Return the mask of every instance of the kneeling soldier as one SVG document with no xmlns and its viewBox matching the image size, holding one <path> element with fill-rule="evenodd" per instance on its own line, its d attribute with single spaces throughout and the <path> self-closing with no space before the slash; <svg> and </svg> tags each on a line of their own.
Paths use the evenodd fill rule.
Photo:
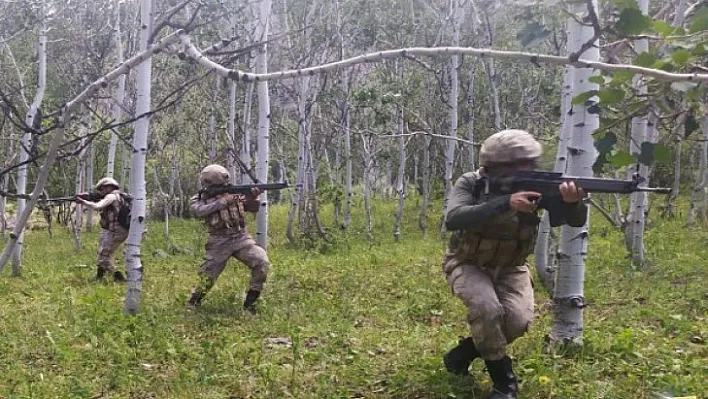
<svg viewBox="0 0 708 399">
<path fill-rule="evenodd" d="M 444 356 L 445 367 L 451 372 L 466 375 L 472 361 L 480 356 L 484 360 L 493 383 L 494 389 L 490 399 L 517 398 L 518 387 L 511 360 L 506 354 L 506 346 L 527 332 L 534 314 L 534 300 L 528 265 L 525 260 L 534 250 L 538 227 L 537 204 L 541 194 L 529 191 L 503 195 L 489 191 L 488 178 L 523 170 L 536 169 L 536 161 L 542 154 L 541 145 L 529 133 L 519 130 L 505 130 L 490 136 L 480 148 L 480 170 L 463 174 L 456 182 L 451 194 L 445 219 L 446 227 L 452 233 L 442 267 L 454 295 L 461 299 L 468 308 L 467 318 L 472 336 L 464 339 Z M 584 192 L 573 183 L 562 183 L 559 187 L 565 207 L 565 220 L 570 226 L 579 227 L 585 224 L 588 210 L 582 200 Z"/>
</svg>

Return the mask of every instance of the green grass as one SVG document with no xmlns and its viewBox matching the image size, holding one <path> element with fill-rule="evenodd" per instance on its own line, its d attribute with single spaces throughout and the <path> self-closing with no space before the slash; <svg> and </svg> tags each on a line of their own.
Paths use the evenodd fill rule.
<svg viewBox="0 0 708 399">
<path fill-rule="evenodd" d="M 482 398 L 491 383 L 478 360 L 472 369 L 474 379 L 451 376 L 442 368 L 441 355 L 466 333 L 464 306 L 450 294 L 439 265 L 445 245 L 434 232 L 440 209 L 436 203 L 429 222 L 433 234 L 423 239 L 418 231 L 416 198 L 408 201 L 402 242 L 392 242 L 393 201 L 374 203 L 376 242 L 365 242 L 362 207 L 358 205 L 350 235 L 333 232 L 331 243 L 295 248 L 286 243 L 284 228 L 287 208 L 272 207 L 270 255 L 274 267 L 257 317 L 244 313 L 240 307 L 249 277 L 246 269 L 233 259 L 197 313 L 185 313 L 184 304 L 202 257 L 206 233 L 198 221 L 171 222 L 172 243 L 186 251 L 161 259 L 151 256 L 156 249 L 168 250 L 161 223 L 152 224 L 142 252 L 145 274 L 142 312 L 134 318 L 122 314 L 124 285 L 94 283 L 97 232 L 84 234 L 84 250 L 77 255 L 69 232 L 56 228 L 53 240 L 43 231 L 29 232 L 26 241 L 23 277 L 0 276 L 0 398 Z M 625 257 L 621 233 L 611 229 L 595 212 L 587 267 L 584 348 L 564 355 L 544 353 L 544 340 L 552 321 L 547 296 L 536 287 L 538 316 L 531 332 L 510 347 L 521 382 L 521 398 L 648 398 L 658 392 L 706 397 L 708 382 L 708 280 L 708 233 L 705 227 L 688 231 L 681 222 L 656 219 L 647 234 L 648 271 L 633 271 Z M 288 338 L 293 346 L 267 344 L 266 338 Z M 324 223 L 332 227 L 331 208 L 323 208 Z"/>
</svg>

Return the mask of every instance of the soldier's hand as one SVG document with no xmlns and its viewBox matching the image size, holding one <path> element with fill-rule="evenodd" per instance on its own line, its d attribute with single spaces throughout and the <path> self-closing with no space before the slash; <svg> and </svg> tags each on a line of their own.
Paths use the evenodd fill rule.
<svg viewBox="0 0 708 399">
<path fill-rule="evenodd" d="M 261 191 L 258 187 L 255 187 L 251 188 L 251 193 L 254 197 L 258 197 L 260 195 Z"/>
<path fill-rule="evenodd" d="M 527 213 L 532 212 L 536 210 L 538 206 L 537 201 L 541 198 L 541 194 L 537 192 L 525 191 L 521 191 L 523 192 L 518 192 L 511 195 L 509 202 L 512 210 Z"/>
<path fill-rule="evenodd" d="M 566 203 L 577 203 L 582 200 L 585 196 L 585 191 L 581 188 L 576 186 L 574 182 L 564 182 L 559 185 L 559 189 L 563 200 Z"/>
</svg>

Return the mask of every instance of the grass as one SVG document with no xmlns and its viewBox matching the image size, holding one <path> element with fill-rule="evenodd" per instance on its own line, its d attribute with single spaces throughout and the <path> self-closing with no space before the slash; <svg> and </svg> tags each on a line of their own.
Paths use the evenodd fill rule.
<svg viewBox="0 0 708 399">
<path fill-rule="evenodd" d="M 173 221 L 170 225 L 173 244 L 182 250 L 164 259 L 151 255 L 157 250 L 170 248 L 159 223 L 152 224 L 142 252 L 145 274 L 142 312 L 134 318 L 122 315 L 124 285 L 94 283 L 97 232 L 84 234 L 84 251 L 76 254 L 70 233 L 56 228 L 53 240 L 43 230 L 27 233 L 24 272 L 21 278 L 0 277 L 0 398 L 482 398 L 491 383 L 478 360 L 472 369 L 473 378 L 452 377 L 442 369 L 441 355 L 466 333 L 464 306 L 450 294 L 439 264 L 446 243 L 433 234 L 423 239 L 417 229 L 416 199 L 408 200 L 402 242 L 392 242 L 393 202 L 374 202 L 376 242 L 364 241 L 364 220 L 358 205 L 350 234 L 333 233 L 331 242 L 295 247 L 288 244 L 283 233 L 287 208 L 272 207 L 270 255 L 274 267 L 257 317 L 243 312 L 240 306 L 248 280 L 247 270 L 233 259 L 198 312 L 185 313 L 184 304 L 202 257 L 206 234 L 198 221 Z M 594 214 L 586 273 L 586 308 L 584 314 L 584 347 L 569 354 L 546 354 L 543 343 L 552 321 L 547 295 L 537 287 L 538 316 L 531 332 L 510 347 L 521 382 L 521 398 L 650 398 L 655 393 L 705 396 L 708 392 L 708 281 L 708 233 L 705 227 L 687 231 L 680 221 L 655 220 L 645 238 L 650 266 L 646 271 L 634 271 L 625 258 L 622 235 Z M 324 224 L 332 227 L 331 208 L 323 207 Z M 439 207 L 437 203 L 428 226 L 436 225 Z"/>
</svg>

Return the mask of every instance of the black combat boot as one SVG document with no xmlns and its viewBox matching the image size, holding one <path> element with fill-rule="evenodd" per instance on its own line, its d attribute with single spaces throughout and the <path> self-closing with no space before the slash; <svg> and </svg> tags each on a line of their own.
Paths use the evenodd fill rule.
<svg viewBox="0 0 708 399">
<path fill-rule="evenodd" d="M 113 274 L 113 280 L 116 282 L 125 282 L 126 280 L 123 274 L 119 271 L 115 271 Z"/>
<path fill-rule="evenodd" d="M 481 356 L 480 355 L 471 336 L 463 339 L 460 339 L 459 344 L 446 353 L 443 358 L 446 369 L 450 372 L 459 375 L 468 375 L 468 369 L 472 361 Z"/>
<path fill-rule="evenodd" d="M 518 391 L 517 380 L 512 368 L 512 361 L 507 355 L 503 358 L 495 361 L 484 360 L 493 383 L 493 393 L 486 399 L 516 399 Z"/>
<path fill-rule="evenodd" d="M 243 305 L 244 309 L 253 314 L 257 314 L 257 310 L 255 304 L 260 295 L 260 291 L 253 290 L 249 290 L 247 293 L 246 298 Z"/>
<path fill-rule="evenodd" d="M 201 305 L 201 302 L 205 295 L 204 293 L 194 290 L 191 294 L 190 298 L 189 298 L 187 303 L 187 307 L 191 309 L 195 309 Z"/>
<path fill-rule="evenodd" d="M 101 281 L 103 280 L 105 275 L 105 271 L 103 268 L 99 267 L 97 269 L 96 280 Z"/>
</svg>

